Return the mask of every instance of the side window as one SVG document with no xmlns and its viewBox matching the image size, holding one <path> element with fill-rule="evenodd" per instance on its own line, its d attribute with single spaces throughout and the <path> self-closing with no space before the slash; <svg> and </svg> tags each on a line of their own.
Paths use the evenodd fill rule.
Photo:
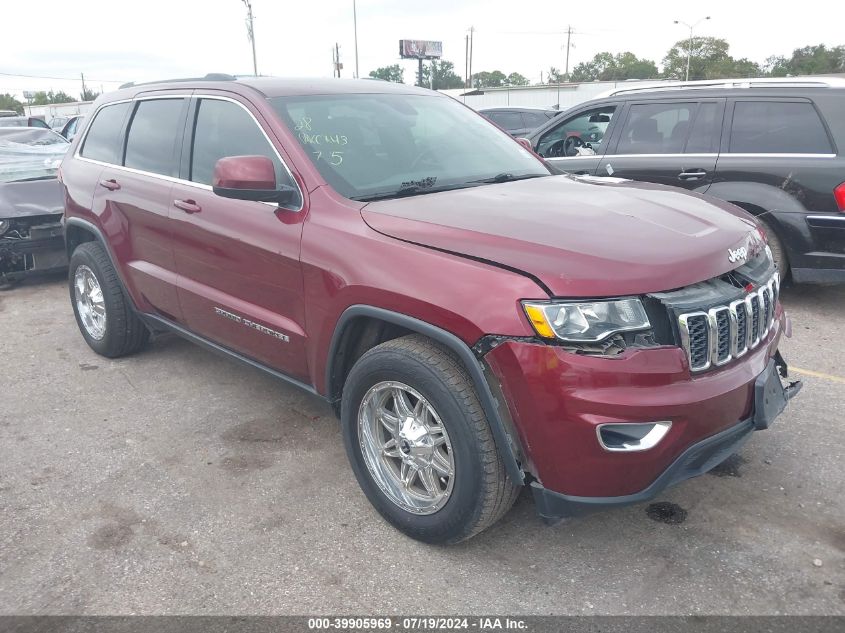
<svg viewBox="0 0 845 633">
<path fill-rule="evenodd" d="M 232 102 L 212 99 L 200 99 L 194 129 L 193 144 L 191 154 L 190 181 L 211 185 L 215 163 L 221 158 L 231 156 L 254 155 L 266 156 L 272 160 L 276 169 L 276 184 L 295 186 L 287 172 L 283 167 L 274 149 L 252 116 L 242 107 Z"/>
<path fill-rule="evenodd" d="M 815 108 L 809 102 L 788 102 L 738 101 L 735 105 L 731 128 L 730 153 L 833 153 L 829 138 Z"/>
<path fill-rule="evenodd" d="M 125 166 L 149 172 L 165 175 L 175 175 L 174 146 L 181 133 L 181 115 L 185 99 L 151 99 L 138 102 L 127 136 Z"/>
<path fill-rule="evenodd" d="M 525 127 L 521 113 L 509 111 L 500 111 L 498 112 L 493 112 L 488 115 L 492 121 L 505 130 L 516 130 Z"/>
<path fill-rule="evenodd" d="M 559 124 L 540 138 L 537 150 L 540 155 L 547 158 L 570 156 L 577 156 L 579 152 L 578 147 L 588 145 L 598 154 L 609 125 L 616 110 L 616 106 L 605 106 L 600 108 L 593 109 L 564 120 Z"/>
<path fill-rule="evenodd" d="M 545 124 L 550 119 L 543 112 L 523 112 L 523 118 L 526 128 L 533 129 Z"/>
<path fill-rule="evenodd" d="M 719 115 L 720 108 L 718 103 L 712 102 L 705 102 L 700 104 L 694 120 L 684 153 L 718 153 L 718 142 L 720 137 L 721 119 Z"/>
<path fill-rule="evenodd" d="M 123 122 L 132 103 L 127 102 L 103 107 L 96 115 L 85 138 L 80 154 L 83 157 L 107 163 L 118 164 L 120 160 L 120 147 L 121 143 L 119 137 Z"/>
<path fill-rule="evenodd" d="M 680 153 L 683 149 L 690 127 L 691 115 L 696 107 L 696 103 L 682 102 L 680 103 L 664 103 L 636 104 L 631 107 L 616 150 L 616 154 L 667 154 Z"/>
</svg>

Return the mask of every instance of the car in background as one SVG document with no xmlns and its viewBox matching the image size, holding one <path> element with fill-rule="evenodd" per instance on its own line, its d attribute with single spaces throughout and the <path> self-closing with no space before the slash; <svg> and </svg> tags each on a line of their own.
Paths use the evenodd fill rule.
<svg viewBox="0 0 845 633">
<path fill-rule="evenodd" d="M 8 116 L 0 117 L 0 127 L 35 127 L 47 129 L 50 129 L 46 122 L 38 117 L 30 116 L 22 116 L 16 115 L 14 116 Z"/>
<path fill-rule="evenodd" d="M 572 174 L 623 178 L 674 186 L 721 198 L 754 214 L 763 227 L 783 279 L 789 274 L 794 282 L 845 282 L 845 80 L 834 78 L 789 78 L 685 82 L 657 87 L 621 88 L 582 104 L 526 136 L 533 150 L 559 169 Z"/>
<path fill-rule="evenodd" d="M 11 117 L 15 117 L 19 116 L 19 112 L 12 110 L 0 110 L 0 118 Z"/>
<path fill-rule="evenodd" d="M 82 128 L 84 123 L 85 115 L 76 115 L 71 117 L 70 117 L 62 128 L 60 134 L 70 142 Z"/>
<path fill-rule="evenodd" d="M 481 109 L 477 111 L 513 136 L 522 136 L 545 124 L 551 119 L 560 114 L 559 110 L 525 107 L 499 107 Z"/>
<path fill-rule="evenodd" d="M 67 123 L 70 117 L 64 116 L 59 116 L 51 119 L 48 125 L 51 130 L 60 131 Z"/>
<path fill-rule="evenodd" d="M 62 231 L 63 196 L 57 178 L 57 170 L 69 146 L 65 139 L 53 131 L 26 127 L 0 127 L 0 288 L 7 288 L 28 275 L 56 272 L 66 269 L 67 261 Z"/>
</svg>

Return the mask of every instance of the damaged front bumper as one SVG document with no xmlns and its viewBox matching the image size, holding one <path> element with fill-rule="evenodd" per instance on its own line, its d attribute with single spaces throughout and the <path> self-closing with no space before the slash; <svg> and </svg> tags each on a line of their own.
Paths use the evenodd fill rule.
<svg viewBox="0 0 845 633">
<path fill-rule="evenodd" d="M 765 371 L 758 376 L 754 383 L 754 402 L 752 415 L 733 426 L 693 444 L 679 456 L 646 488 L 636 493 L 618 496 L 598 497 L 575 496 L 553 492 L 533 481 L 531 487 L 538 513 L 546 521 L 551 523 L 563 518 L 581 516 L 598 510 L 634 504 L 650 500 L 668 487 L 710 471 L 739 450 L 748 439 L 753 431 L 768 429 L 789 401 L 803 388 L 801 381 L 790 382 L 785 387 L 780 380 L 788 375 L 787 365 L 778 351 L 776 356 L 769 361 Z"/>
<path fill-rule="evenodd" d="M 34 224 L 23 227 L 16 223 L 0 237 L 0 282 L 14 282 L 31 275 L 48 274 L 65 270 L 68 264 L 61 223 L 57 221 L 51 221 Z"/>
</svg>

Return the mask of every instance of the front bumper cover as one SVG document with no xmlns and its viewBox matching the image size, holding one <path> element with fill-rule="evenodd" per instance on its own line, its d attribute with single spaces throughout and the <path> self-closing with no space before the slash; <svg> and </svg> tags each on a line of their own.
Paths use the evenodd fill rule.
<svg viewBox="0 0 845 633">
<path fill-rule="evenodd" d="M 800 390 L 803 384 L 798 380 L 783 387 L 781 377 L 786 378 L 788 373 L 787 365 L 778 351 L 754 382 L 754 413 L 737 424 L 692 445 L 679 456 L 646 488 L 636 493 L 611 497 L 591 497 L 567 495 L 550 491 L 534 481 L 531 486 L 538 514 L 548 522 L 554 522 L 563 518 L 581 516 L 598 510 L 640 503 L 651 499 L 670 486 L 705 473 L 717 466 L 741 448 L 753 431 L 767 429 L 788 403 Z"/>
</svg>

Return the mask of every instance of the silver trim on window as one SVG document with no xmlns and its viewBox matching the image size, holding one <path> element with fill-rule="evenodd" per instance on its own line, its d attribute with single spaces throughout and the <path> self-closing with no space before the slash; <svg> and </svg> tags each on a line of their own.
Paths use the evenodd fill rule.
<svg viewBox="0 0 845 633">
<path fill-rule="evenodd" d="M 304 208 L 305 200 L 304 194 L 292 172 L 265 130 L 251 111 L 243 103 L 233 98 L 219 95 L 174 93 L 172 94 L 143 96 L 104 103 L 92 114 L 80 140 L 75 149 L 73 158 L 130 173 L 152 177 L 177 184 L 185 185 L 209 191 L 213 190 L 212 186 L 179 178 L 164 175 L 88 158 L 81 155 L 81 151 L 96 117 L 104 108 L 122 103 L 143 101 L 157 99 L 210 99 L 234 103 L 246 111 L 265 138 L 298 191 L 300 199 L 300 207 L 291 209 L 284 207 L 293 212 L 300 212 Z M 273 203 L 261 203 L 276 208 L 280 206 Z"/>
</svg>

